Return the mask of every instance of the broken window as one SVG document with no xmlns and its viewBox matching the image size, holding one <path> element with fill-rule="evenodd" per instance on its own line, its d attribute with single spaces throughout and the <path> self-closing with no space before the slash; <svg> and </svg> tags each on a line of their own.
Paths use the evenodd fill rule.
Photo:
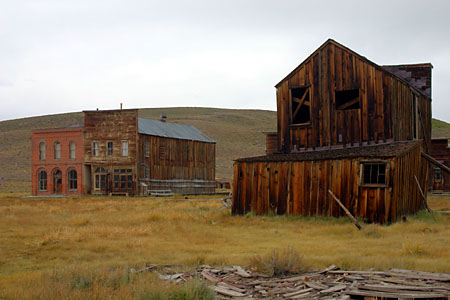
<svg viewBox="0 0 450 300">
<path fill-rule="evenodd" d="M 151 141 L 147 140 L 145 142 L 145 157 L 150 157 L 150 142 Z"/>
<path fill-rule="evenodd" d="M 60 142 L 56 141 L 58 142 L 55 142 L 54 147 L 54 159 L 60 159 L 61 151 L 61 146 Z"/>
<path fill-rule="evenodd" d="M 70 170 L 68 174 L 69 191 L 70 190 L 76 190 L 77 188 L 77 174 L 76 170 Z"/>
<path fill-rule="evenodd" d="M 113 143 L 112 141 L 108 141 L 107 144 L 107 156 L 112 156 L 113 154 Z"/>
<path fill-rule="evenodd" d="M 128 156 L 128 141 L 122 141 L 122 156 Z"/>
<path fill-rule="evenodd" d="M 46 154 L 46 146 L 44 141 L 41 141 L 39 145 L 39 159 L 41 160 L 45 160 Z"/>
<path fill-rule="evenodd" d="M 47 175 L 46 171 L 42 170 L 39 172 L 38 179 L 38 185 L 39 191 L 46 191 L 47 189 Z"/>
<path fill-rule="evenodd" d="M 98 142 L 94 141 L 93 143 L 92 141 L 92 156 L 96 157 L 99 156 L 99 147 Z"/>
<path fill-rule="evenodd" d="M 363 168 L 362 172 L 363 178 L 362 183 L 365 184 L 385 185 L 386 183 L 386 163 L 363 163 Z"/>
<path fill-rule="evenodd" d="M 311 101 L 310 100 L 310 91 L 309 87 L 300 87 L 298 88 L 293 88 L 290 90 L 291 100 L 291 120 L 292 124 L 306 124 L 311 121 L 310 112 Z"/>
<path fill-rule="evenodd" d="M 75 142 L 71 141 L 69 144 L 69 158 L 71 159 L 75 159 L 76 155 L 76 146 Z"/>
<path fill-rule="evenodd" d="M 352 89 L 350 90 L 346 90 L 336 91 L 335 94 L 335 98 L 336 110 L 343 110 L 358 109 L 360 108 L 360 104 L 359 89 Z"/>
</svg>

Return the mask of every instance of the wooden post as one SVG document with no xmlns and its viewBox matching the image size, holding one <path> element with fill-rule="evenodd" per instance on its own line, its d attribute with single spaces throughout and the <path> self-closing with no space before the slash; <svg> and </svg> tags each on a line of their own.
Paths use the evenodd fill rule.
<svg viewBox="0 0 450 300">
<path fill-rule="evenodd" d="M 340 206 L 351 220 L 352 220 L 356 227 L 360 230 L 362 229 L 362 227 L 356 219 L 350 212 L 342 203 L 332 192 L 331 190 L 328 190 L 329 193 L 333 198 Z"/>
<path fill-rule="evenodd" d="M 450 174 L 450 168 L 443 164 L 438 161 L 434 158 L 428 154 L 424 152 L 421 153 L 422 157 L 423 157 L 429 161 L 433 164 L 437 166 L 443 170 Z"/>
<path fill-rule="evenodd" d="M 420 193 L 424 200 L 425 206 L 428 212 L 431 213 L 432 213 L 432 212 L 427 203 L 427 201 L 422 189 L 418 180 L 415 174 L 414 177 L 414 178 L 416 182 L 419 189 Z"/>
</svg>

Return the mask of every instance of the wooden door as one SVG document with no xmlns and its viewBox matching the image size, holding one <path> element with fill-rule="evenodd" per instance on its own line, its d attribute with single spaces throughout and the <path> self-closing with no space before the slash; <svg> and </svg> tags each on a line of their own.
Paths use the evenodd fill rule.
<svg viewBox="0 0 450 300">
<path fill-rule="evenodd" d="M 62 192 L 62 173 L 60 170 L 56 170 L 53 175 L 53 180 L 54 194 L 61 194 Z"/>
</svg>

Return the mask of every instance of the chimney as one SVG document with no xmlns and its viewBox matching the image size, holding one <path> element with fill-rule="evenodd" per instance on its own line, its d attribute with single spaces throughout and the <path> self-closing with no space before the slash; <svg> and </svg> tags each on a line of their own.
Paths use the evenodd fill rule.
<svg viewBox="0 0 450 300">
<path fill-rule="evenodd" d="M 162 122 L 166 122 L 167 116 L 166 112 L 165 114 L 164 112 L 161 116 L 160 114 L 160 121 Z"/>
<path fill-rule="evenodd" d="M 120 110 L 122 110 L 123 104 L 124 103 L 120 103 Z"/>
</svg>

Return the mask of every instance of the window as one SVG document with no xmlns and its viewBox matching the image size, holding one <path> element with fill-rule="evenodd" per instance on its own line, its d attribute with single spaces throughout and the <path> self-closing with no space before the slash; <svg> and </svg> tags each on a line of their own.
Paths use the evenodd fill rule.
<svg viewBox="0 0 450 300">
<path fill-rule="evenodd" d="M 363 169 L 362 174 L 363 178 L 362 182 L 363 184 L 374 185 L 386 185 L 386 163 L 377 163 L 373 162 L 375 163 L 363 163 Z"/>
<path fill-rule="evenodd" d="M 145 167 L 145 176 L 148 180 L 150 177 L 150 168 L 147 164 Z"/>
<path fill-rule="evenodd" d="M 76 190 L 77 188 L 77 174 L 76 170 L 70 170 L 68 176 L 69 189 L 72 190 Z"/>
<path fill-rule="evenodd" d="M 76 155 L 76 146 L 75 142 L 71 141 L 69 144 L 69 158 L 71 159 L 75 159 Z"/>
<path fill-rule="evenodd" d="M 310 108 L 311 104 L 310 97 L 310 92 L 308 87 L 300 87 L 298 88 L 293 88 L 290 90 L 291 104 L 291 124 L 306 124 L 311 121 L 310 114 Z"/>
<path fill-rule="evenodd" d="M 45 142 L 41 141 L 39 145 L 39 159 L 41 160 L 45 160 L 46 156 L 46 147 Z"/>
<path fill-rule="evenodd" d="M 56 141 L 58 142 L 55 142 L 54 147 L 54 159 L 60 159 L 61 151 L 61 146 L 60 142 Z"/>
<path fill-rule="evenodd" d="M 343 110 L 358 109 L 360 108 L 360 104 L 359 89 L 350 89 L 352 90 L 347 90 L 335 91 L 335 98 L 336 110 Z"/>
<path fill-rule="evenodd" d="M 106 186 L 106 170 L 102 167 L 97 167 L 95 170 L 95 189 L 98 190 L 105 190 Z"/>
<path fill-rule="evenodd" d="M 123 190 L 132 189 L 133 185 L 133 180 L 132 169 L 115 169 L 114 172 L 114 189 L 119 190 Z"/>
<path fill-rule="evenodd" d="M 122 141 L 122 156 L 128 156 L 128 141 Z"/>
<path fill-rule="evenodd" d="M 434 182 L 441 182 L 442 180 L 442 171 L 437 167 L 435 167 L 434 170 Z"/>
<path fill-rule="evenodd" d="M 107 156 L 112 156 L 113 154 L 113 143 L 112 141 L 108 141 L 107 144 Z"/>
<path fill-rule="evenodd" d="M 165 147 L 164 145 L 160 145 L 159 150 L 159 156 L 160 160 L 164 160 L 165 158 Z"/>
<path fill-rule="evenodd" d="M 39 191 L 46 191 L 47 189 L 47 175 L 46 171 L 43 170 L 39 172 L 38 179 L 38 187 Z"/>
<path fill-rule="evenodd" d="M 145 142 L 145 157 L 150 157 L 150 143 L 147 139 Z"/>
<path fill-rule="evenodd" d="M 99 147 L 98 142 L 94 141 L 92 144 L 92 156 L 96 157 L 99 156 Z"/>
</svg>

